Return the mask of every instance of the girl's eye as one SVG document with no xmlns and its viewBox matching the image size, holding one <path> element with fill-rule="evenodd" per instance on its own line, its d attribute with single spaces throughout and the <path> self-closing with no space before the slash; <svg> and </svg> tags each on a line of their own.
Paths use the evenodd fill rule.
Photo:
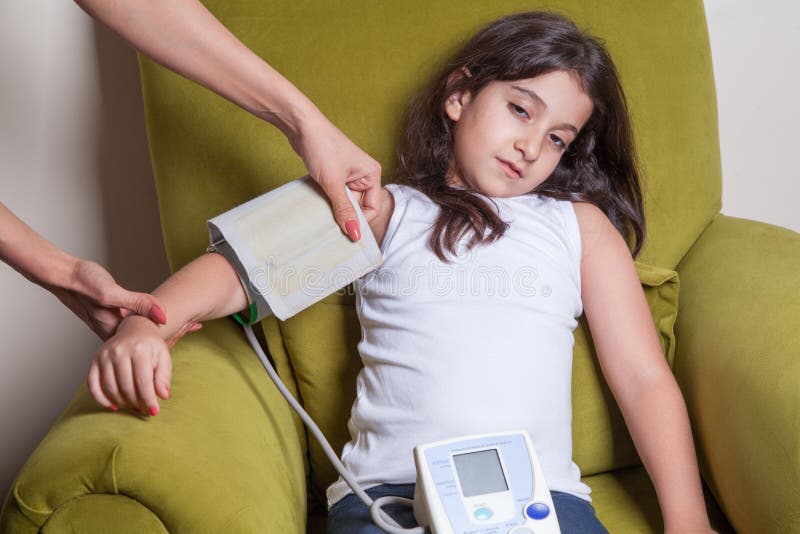
<svg viewBox="0 0 800 534">
<path fill-rule="evenodd" d="M 511 103 L 510 104 L 511 109 L 512 108 L 513 112 L 519 116 L 528 117 L 527 111 L 522 107 L 518 105 Z"/>
<path fill-rule="evenodd" d="M 562 139 L 555 135 L 550 135 L 551 139 L 554 143 L 558 147 L 563 150 L 566 149 L 566 144 Z"/>
</svg>

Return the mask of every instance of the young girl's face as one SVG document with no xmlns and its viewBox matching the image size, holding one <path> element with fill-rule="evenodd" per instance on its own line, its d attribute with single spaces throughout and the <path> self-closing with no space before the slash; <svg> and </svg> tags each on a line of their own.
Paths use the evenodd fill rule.
<svg viewBox="0 0 800 534">
<path fill-rule="evenodd" d="M 454 129 L 454 155 L 456 164 L 448 173 L 447 181 L 451 185 L 466 187 L 467 183 L 488 197 L 512 197 L 530 192 L 549 177 L 567 148 L 592 114 L 592 102 L 568 72 L 554 71 L 533 78 L 511 81 L 491 81 L 476 95 L 467 92 L 452 94 L 445 103 L 445 112 L 456 123 Z"/>
</svg>

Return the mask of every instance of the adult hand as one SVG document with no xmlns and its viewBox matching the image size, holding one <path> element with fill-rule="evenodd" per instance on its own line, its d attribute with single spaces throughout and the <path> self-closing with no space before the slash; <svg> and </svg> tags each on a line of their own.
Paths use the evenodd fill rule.
<svg viewBox="0 0 800 534">
<path fill-rule="evenodd" d="M 350 236 L 353 241 L 357 241 L 361 238 L 360 228 L 356 212 L 345 191 L 345 187 L 362 194 L 360 204 L 368 223 L 380 214 L 381 194 L 381 165 L 357 146 L 320 113 L 312 122 L 300 130 L 300 135 L 296 138 L 289 137 L 290 142 L 295 151 L 301 156 L 312 178 L 317 181 L 331 202 L 335 219 L 344 233 Z"/>
<path fill-rule="evenodd" d="M 104 340 L 110 337 L 123 317 L 132 313 L 146 316 L 159 325 L 166 323 L 166 315 L 158 300 L 153 295 L 128 291 L 119 286 L 105 269 L 97 263 L 72 256 L 51 243 L 18 218 L 4 205 L 0 202 L 0 259 L 8 264 L 29 280 L 43 287 L 52 293 Z M 180 334 L 198 329 L 197 325 L 188 325 L 188 329 Z"/>
<path fill-rule="evenodd" d="M 166 315 L 157 298 L 146 293 L 131 292 L 118 285 L 110 274 L 100 265 L 91 261 L 78 258 L 67 281 L 62 286 L 44 285 L 48 289 L 95 332 L 101 339 L 105 340 L 112 336 L 121 320 L 126 316 L 132 313 L 150 318 L 156 324 L 166 324 Z"/>
</svg>

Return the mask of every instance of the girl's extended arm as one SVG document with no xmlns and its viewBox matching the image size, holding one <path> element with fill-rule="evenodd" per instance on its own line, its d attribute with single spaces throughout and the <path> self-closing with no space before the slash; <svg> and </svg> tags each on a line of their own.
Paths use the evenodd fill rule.
<svg viewBox="0 0 800 534">
<path fill-rule="evenodd" d="M 214 253 L 207 253 L 197 258 L 182 268 L 160 285 L 153 293 L 163 304 L 167 312 L 167 323 L 156 327 L 164 340 L 170 339 L 187 323 L 200 322 L 230 315 L 246 308 L 248 303 L 244 290 L 234 269 L 224 256 Z"/>
<path fill-rule="evenodd" d="M 113 410 L 125 405 L 156 415 L 159 410 L 158 396 L 165 400 L 170 397 L 171 361 L 166 340 L 178 338 L 193 324 L 241 311 L 247 307 L 246 294 L 234 269 L 224 257 L 218 254 L 207 254 L 196 259 L 177 272 L 152 293 L 164 304 L 168 318 L 166 324 L 158 326 L 134 316 L 127 317 L 120 325 L 115 335 L 103 345 L 91 364 L 88 380 L 89 390 L 98 403 Z M 394 208 L 394 198 L 384 187 L 377 193 L 382 195 L 381 209 L 369 224 L 379 245 L 382 241 Z"/>
<path fill-rule="evenodd" d="M 707 515 L 687 410 L 679 387 L 665 359 L 652 318 L 627 245 L 620 234 L 599 208 L 587 203 L 575 203 L 581 234 L 583 252 L 581 271 L 583 304 L 602 372 L 619 406 L 638 452 L 656 490 L 667 534 L 712 532 Z"/>
<path fill-rule="evenodd" d="M 205 254 L 182 268 L 153 291 L 167 311 L 167 323 L 158 326 L 143 317 L 130 316 L 123 320 L 114 336 L 102 346 L 91 364 L 87 381 L 90 392 L 98 403 L 115 411 L 120 406 L 127 406 L 156 415 L 159 410 L 158 396 L 165 400 L 170 397 L 171 363 L 167 341 L 180 335 L 188 325 L 228 315 L 243 310 L 247 304 L 246 296 L 235 270 L 223 256 L 216 254 Z"/>
</svg>

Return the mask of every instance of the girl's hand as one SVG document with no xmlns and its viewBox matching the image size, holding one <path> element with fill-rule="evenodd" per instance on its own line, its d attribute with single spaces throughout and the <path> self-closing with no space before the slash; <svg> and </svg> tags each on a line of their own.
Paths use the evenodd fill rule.
<svg viewBox="0 0 800 534">
<path fill-rule="evenodd" d="M 172 364 L 167 342 L 162 339 L 157 327 L 149 319 L 137 316 L 129 316 L 121 323 L 116 334 L 101 347 L 91 364 L 87 381 L 90 393 L 99 404 L 115 411 L 121 406 L 128 406 L 135 410 L 156 415 L 159 411 L 158 396 L 165 400 L 170 397 L 169 387 L 171 380 Z M 171 341 L 175 341 L 184 333 L 192 328 L 191 323 L 186 325 Z"/>
<path fill-rule="evenodd" d="M 381 202 L 381 165 L 357 146 L 320 113 L 300 128 L 299 135 L 289 137 L 290 144 L 303 159 L 310 176 L 317 181 L 331 202 L 335 219 L 344 233 L 354 241 L 358 241 L 361 235 L 358 219 L 354 208 L 347 196 L 344 187 L 348 187 L 355 192 L 363 192 L 360 204 L 368 223 L 380 214 Z"/>
</svg>

